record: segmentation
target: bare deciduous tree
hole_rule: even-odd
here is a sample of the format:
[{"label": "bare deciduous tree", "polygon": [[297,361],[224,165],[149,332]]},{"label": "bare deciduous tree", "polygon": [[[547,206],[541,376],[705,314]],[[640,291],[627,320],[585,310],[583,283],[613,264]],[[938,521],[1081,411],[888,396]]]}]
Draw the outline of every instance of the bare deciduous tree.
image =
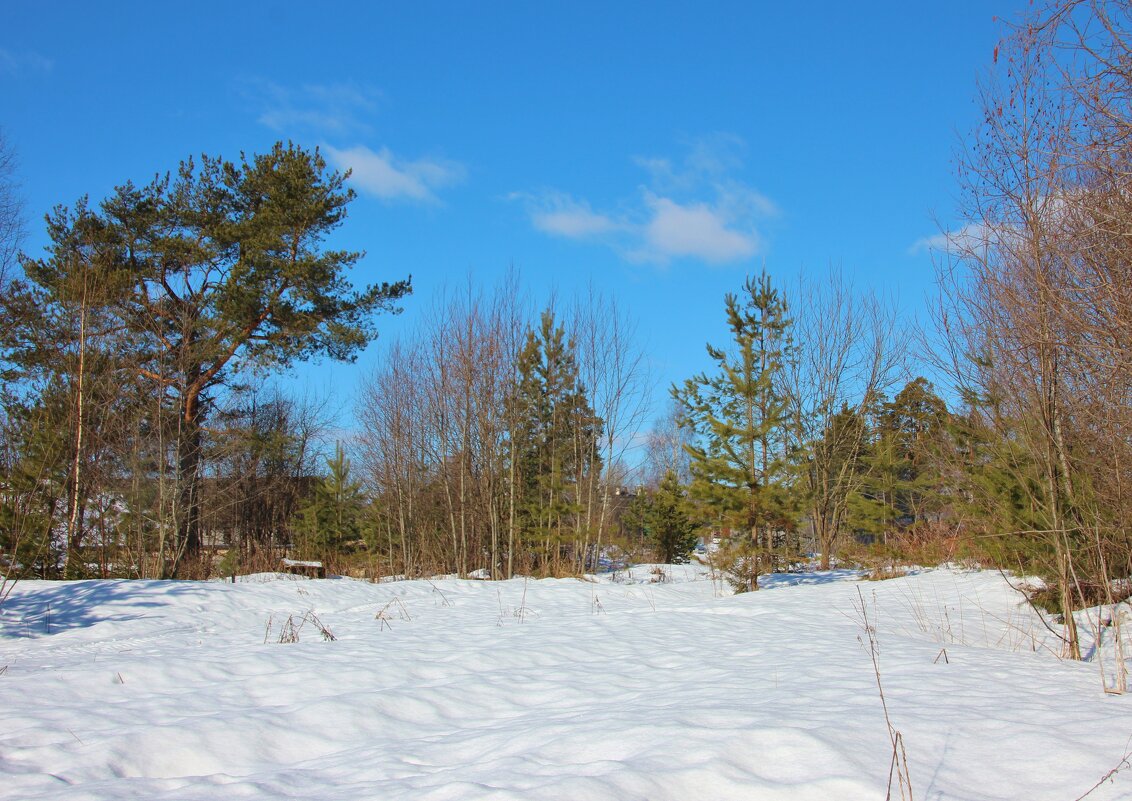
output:
[{"label": "bare deciduous tree", "polygon": [[867,434],[866,416],[895,380],[903,355],[897,341],[895,310],[873,294],[857,294],[838,271],[832,271],[815,283],[802,278],[792,303],[795,352],[786,369],[794,448],[805,457],[801,465],[801,482],[814,539],[821,553],[821,569],[827,569],[844,526],[849,495],[860,490],[863,479],[861,457]]},{"label": "bare deciduous tree", "polygon": [[1132,505],[1128,491],[1132,453],[1132,314],[1132,282],[1126,269],[1132,250],[1132,139],[1132,35],[1129,2],[1070,1],[1049,3],[1012,27],[998,51],[998,68],[980,92],[984,121],[960,159],[966,226],[951,235],[941,272],[945,290],[937,318],[950,343],[949,362],[958,388],[971,403],[974,419],[1000,441],[1001,467],[1027,502],[1025,511],[1002,523],[1004,534],[1045,564],[1041,568],[1056,582],[1059,606],[1066,614],[1066,653],[1079,659],[1080,646],[1070,609],[1089,604],[1096,585],[1112,600],[1109,577],[1132,566],[1126,521]]},{"label": "bare deciduous tree", "polygon": [[15,152],[2,130],[0,130],[0,291],[4,287],[11,270],[16,265],[17,257],[24,233],[23,205],[16,177],[17,164]]},{"label": "bare deciduous tree", "polygon": [[[590,394],[594,411],[602,426],[602,436],[589,441],[595,451],[588,460],[576,459],[577,463],[600,465],[602,470],[590,470],[584,486],[584,541],[578,555],[584,560],[592,541],[595,551],[600,553],[604,535],[609,527],[616,484],[611,478],[634,444],[634,439],[643,424],[650,381],[645,354],[638,346],[635,325],[612,298],[603,297],[591,286],[585,296],[578,299],[573,310],[573,337],[578,350],[580,379]],[[580,572],[585,570],[584,562],[578,566]]]},{"label": "bare deciduous tree", "polygon": [[366,472],[376,495],[392,571],[395,552],[400,552],[402,572],[430,569],[508,578],[517,571],[580,572],[613,523],[609,497],[610,471],[620,470],[619,459],[633,441],[643,402],[643,357],[633,343],[632,327],[614,304],[594,295],[577,303],[565,326],[549,311],[536,324],[513,274],[490,293],[471,286],[444,295],[413,335],[393,348],[364,391],[358,407]]}]

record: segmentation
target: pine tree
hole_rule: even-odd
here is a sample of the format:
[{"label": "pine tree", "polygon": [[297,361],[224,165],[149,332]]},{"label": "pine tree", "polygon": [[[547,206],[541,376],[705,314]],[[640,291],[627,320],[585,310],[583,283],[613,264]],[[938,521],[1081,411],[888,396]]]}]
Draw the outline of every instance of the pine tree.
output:
[{"label": "pine tree", "polygon": [[787,401],[782,384],[784,364],[791,356],[790,322],[785,301],[766,273],[745,281],[743,295],[727,294],[724,304],[732,342],[728,349],[707,346],[707,352],[716,365],[715,374],[701,374],[672,389],[673,396],[681,406],[683,424],[694,433],[694,441],[687,448],[692,461],[692,494],[710,510],[718,510],[723,523],[745,531],[736,561],[745,589],[757,590],[757,575],[771,562],[770,555],[777,533],[792,527],[789,502],[781,482],[786,477]]},{"label": "pine tree", "polygon": [[325,249],[325,238],[342,223],[354,194],[341,173],[329,172],[319,152],[279,143],[268,153],[233,163],[209,157],[183,162],[174,175],[160,176],[143,188],[126,183],[94,210],[81,201],[73,212],[61,207],[48,220],[52,242],[47,259],[24,261],[25,280],[16,281],[7,295],[41,312],[16,318],[27,330],[9,338],[8,360],[34,381],[57,343],[35,334],[36,320],[56,318],[73,299],[74,271],[94,266],[110,281],[99,312],[112,319],[122,339],[123,371],[159,399],[171,421],[166,429],[173,437],[172,454],[162,457],[161,474],[170,473],[175,487],[171,513],[158,515],[171,530],[175,542],[167,572],[176,574],[179,558],[199,552],[202,522],[201,479],[208,419],[217,399],[234,377],[244,371],[274,369],[318,355],[349,361],[374,336],[373,315],[380,311],[396,311],[394,303],[411,290],[407,280],[353,290],[345,275],[362,253]]},{"label": "pine tree", "polygon": [[650,492],[641,492],[633,499],[622,520],[627,527],[641,531],[654,548],[661,563],[668,564],[685,563],[696,544],[696,532],[699,527],[692,519],[685,494],[674,471],[670,470],[665,474],[657,488]]},{"label": "pine tree", "polygon": [[366,504],[361,484],[350,477],[351,465],[340,443],[337,443],[334,457],[326,459],[328,474],[315,485],[312,496],[302,508],[298,526],[301,549],[305,555],[318,555],[326,557],[334,557],[349,551],[362,537],[362,522]]}]

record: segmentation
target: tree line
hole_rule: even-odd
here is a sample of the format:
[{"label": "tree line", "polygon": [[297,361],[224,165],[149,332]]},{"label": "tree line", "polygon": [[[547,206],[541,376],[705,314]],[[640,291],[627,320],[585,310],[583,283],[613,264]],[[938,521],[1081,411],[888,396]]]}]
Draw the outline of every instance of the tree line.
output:
[{"label": "tree line", "polygon": [[[0,426],[0,548],[8,566],[39,575],[202,575],[217,569],[209,547],[222,544],[236,562],[286,551],[383,574],[449,573],[490,576],[582,573],[621,555],[684,559],[699,537],[719,536],[728,548],[709,552],[740,589],[757,589],[759,576],[815,553],[823,568],[847,548],[928,559],[967,555],[1047,577],[1049,605],[1061,610],[1122,595],[1132,564],[1128,529],[1132,452],[1129,247],[1132,4],[1077,0],[1042,6],[1008,29],[979,95],[983,120],[959,150],[962,224],[949,231],[937,259],[941,289],[921,348],[884,298],[858,291],[836,273],[788,286],[765,272],[751,276],[722,302],[729,341],[707,345],[708,369],[671,387],[671,412],[644,431],[650,379],[631,323],[612,300],[598,296],[531,303],[513,276],[496,288],[469,286],[438,299],[420,327],[392,344],[356,400],[356,440],[330,451],[319,405],[265,387],[264,376],[313,356],[349,360],[375,336],[378,312],[394,313],[411,290],[408,277],[356,290],[346,276],[362,254],[329,249],[326,238],[343,222],[353,194],[317,153],[292,144],[234,162],[204,156],[140,188],[128,183],[95,206],[85,199],[48,215],[46,254],[12,260],[20,230],[7,182],[0,203],[2,416]],[[0,147],[0,182],[12,154]],[[643,459],[626,449],[643,440]]]},{"label": "tree line", "polygon": [[592,293],[563,309],[552,305],[534,313],[512,277],[490,293],[470,287],[440,300],[418,333],[394,345],[385,364],[368,379],[359,402],[360,451],[374,494],[384,557],[393,572],[412,573],[424,566],[441,566],[462,575],[472,572],[506,578],[516,573],[575,574],[592,568],[617,524],[618,492],[628,480],[624,452],[641,421],[648,388],[643,354],[635,347],[630,326],[614,302]]}]

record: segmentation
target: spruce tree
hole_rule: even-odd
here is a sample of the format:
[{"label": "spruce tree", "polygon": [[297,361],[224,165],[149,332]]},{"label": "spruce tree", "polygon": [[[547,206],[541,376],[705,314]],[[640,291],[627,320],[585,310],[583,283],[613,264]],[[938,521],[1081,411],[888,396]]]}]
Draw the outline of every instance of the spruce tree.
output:
[{"label": "spruce tree", "polygon": [[360,483],[350,477],[351,465],[340,443],[337,443],[334,457],[326,459],[328,474],[315,484],[312,495],[302,509],[298,525],[301,549],[306,556],[315,554],[326,557],[334,557],[346,552],[362,538],[362,521],[365,510],[365,500]]},{"label": "spruce tree", "polygon": [[883,503],[885,510],[883,517],[886,528],[912,526],[938,512],[945,499],[940,464],[949,443],[948,429],[950,416],[944,402],[934,391],[933,385],[921,376],[907,383],[891,402],[884,403],[876,419],[875,440],[869,458],[871,470],[870,493]]},{"label": "spruce tree", "polygon": [[561,545],[578,533],[578,487],[590,471],[601,468],[594,461],[602,425],[591,407],[586,389],[579,379],[574,342],[568,338],[551,310],[541,315],[538,327],[529,330],[518,360],[517,377],[510,402],[518,421],[508,447],[518,478],[514,490],[520,534],[529,545],[542,544],[544,568],[557,561]]}]

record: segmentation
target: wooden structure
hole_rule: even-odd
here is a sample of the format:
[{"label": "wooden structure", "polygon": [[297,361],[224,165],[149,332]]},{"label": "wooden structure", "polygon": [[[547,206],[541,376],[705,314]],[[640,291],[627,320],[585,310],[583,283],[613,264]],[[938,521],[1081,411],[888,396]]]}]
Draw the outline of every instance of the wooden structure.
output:
[{"label": "wooden structure", "polygon": [[311,578],[326,578],[326,572],[324,565],[321,561],[305,561],[282,558],[282,572],[307,576]]}]

